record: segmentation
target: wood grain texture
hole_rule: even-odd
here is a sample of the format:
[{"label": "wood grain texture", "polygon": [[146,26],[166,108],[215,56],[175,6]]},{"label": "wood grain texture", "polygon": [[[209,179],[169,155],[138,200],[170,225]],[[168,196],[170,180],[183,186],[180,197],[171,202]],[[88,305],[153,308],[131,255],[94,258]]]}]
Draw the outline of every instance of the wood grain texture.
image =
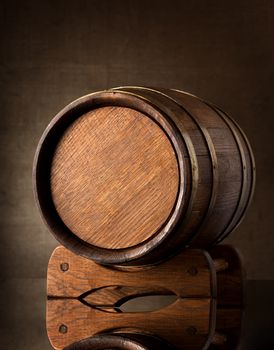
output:
[{"label": "wood grain texture", "polygon": [[[48,300],[47,305],[47,329],[49,338],[52,345],[55,349],[61,350],[67,345],[104,331],[116,330],[124,328],[132,328],[156,334],[170,343],[174,344],[179,349],[194,349],[199,350],[203,348],[208,341],[209,334],[211,329],[209,322],[212,305],[214,301],[210,299],[179,299],[172,305],[160,310],[143,313],[113,313],[87,307],[75,299],[70,299],[60,300],[56,299]],[[59,333],[60,325],[64,325],[68,328],[66,333]],[[168,328],[165,321],[168,320]]]},{"label": "wood grain texture", "polygon": [[[176,256],[172,259],[148,269],[139,270],[134,272],[117,270],[102,266],[92,261],[76,255],[67,249],[60,246],[55,249],[49,261],[47,279],[47,295],[51,297],[72,297],[77,298],[86,293],[94,293],[94,302],[101,302],[105,296],[99,298],[100,294],[98,291],[103,287],[108,287],[110,297],[114,307],[115,305],[114,299],[118,303],[124,296],[129,294],[128,289],[132,295],[135,289],[135,295],[139,294],[141,295],[148,294],[149,290],[153,294],[175,294],[180,297],[207,297],[216,296],[216,275],[214,271],[213,262],[208,254],[200,250],[189,250]],[[62,264],[67,264],[68,270],[62,271]]]},{"label": "wood grain texture", "polygon": [[78,118],[65,132],[59,142],[54,155],[51,171],[51,183],[52,197],[58,213],[68,228],[83,240],[97,246],[110,249],[125,248],[141,243],[151,237],[167,220],[172,210],[177,196],[179,179],[177,160],[171,143],[161,128],[149,118],[141,113],[132,109],[119,107],[102,107],[94,110]]},{"label": "wood grain texture", "polygon": [[[99,265],[92,261],[76,255],[63,247],[56,248],[49,261],[47,281],[47,328],[49,338],[54,348],[59,350],[66,346],[101,333],[133,329],[141,333],[155,334],[178,349],[214,349],[218,346],[222,349],[235,349],[239,340],[243,303],[243,272],[240,258],[236,250],[230,246],[215,246],[209,253],[196,249],[189,249],[158,265],[145,269],[132,272],[119,270]],[[174,295],[178,297],[167,306],[151,311],[130,312],[125,309],[119,309],[120,305],[127,301],[136,297],[150,295]],[[65,326],[66,332],[60,332],[61,326]]]},{"label": "wood grain texture", "polygon": [[[200,349],[210,342],[214,332],[214,318],[216,303],[216,276],[213,261],[206,252],[199,250],[189,250],[160,265],[155,266],[148,269],[131,272],[120,271],[102,266],[74,254],[63,247],[57,247],[53,253],[48,266],[47,289],[48,298],[47,307],[47,328],[50,341],[55,349],[61,349],[68,345],[102,332],[111,331],[126,328],[132,328],[154,334],[173,344],[179,349]],[[164,295],[176,294],[177,298],[175,302],[159,310],[144,312],[118,312],[116,307],[124,301],[142,295]],[[60,333],[60,325],[65,325],[67,332]],[[163,320],[168,320],[168,325]]]}]

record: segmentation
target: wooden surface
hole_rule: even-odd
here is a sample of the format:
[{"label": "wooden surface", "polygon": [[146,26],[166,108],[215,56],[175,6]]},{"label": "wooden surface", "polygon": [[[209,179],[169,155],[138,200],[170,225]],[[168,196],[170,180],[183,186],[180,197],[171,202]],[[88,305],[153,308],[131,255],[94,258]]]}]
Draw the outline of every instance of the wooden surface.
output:
[{"label": "wooden surface", "polygon": [[112,249],[129,247],[140,243],[151,237],[167,221],[175,202],[178,190],[179,177],[176,156],[169,140],[161,128],[147,116],[132,109],[119,107],[102,107],[94,110],[77,119],[65,132],[59,142],[54,155],[51,170],[51,183],[52,197],[57,210],[61,218],[68,228],[83,240],[96,246]]},{"label": "wooden surface", "polygon": [[[184,211],[185,203],[186,183],[187,179],[184,175],[184,142],[176,127],[157,107],[135,95],[108,91],[104,91],[85,96],[75,101],[61,111],[51,122],[45,131],[39,143],[35,157],[33,177],[34,183],[34,191],[38,206],[49,229],[62,244],[76,253],[94,260],[99,263],[106,264],[131,264],[131,260],[136,260],[143,256],[149,256],[149,252],[153,250],[174,230]],[[139,111],[143,115],[148,116],[159,126],[157,130],[164,130],[163,135],[167,135],[176,153],[176,161],[180,164],[178,168],[178,190],[173,209],[166,221],[158,228],[157,233],[151,235],[149,239],[136,245],[121,249],[108,249],[94,245],[82,239],[69,228],[57,212],[53,199],[51,178],[54,158],[60,141],[64,135],[64,131],[69,129],[74,122],[84,114],[96,109],[102,108],[107,106],[112,106],[128,108]],[[162,204],[157,200],[158,196],[152,188],[148,191],[154,195],[146,199],[160,208]],[[130,212],[130,216],[137,225],[143,225],[141,220],[147,219],[146,212],[144,218]],[[111,202],[120,193],[115,190],[107,199]],[[140,172],[145,174],[149,170],[144,162]],[[128,165],[121,161],[120,166],[126,170]],[[115,212],[108,213],[108,220],[111,220],[112,214],[115,218]],[[81,222],[81,214],[75,208],[77,217]],[[112,183],[103,183],[105,187],[112,187]],[[126,234],[135,239],[129,229]],[[153,213],[158,217],[152,206],[151,219]],[[165,179],[167,175],[163,174],[159,180]],[[161,160],[161,154],[157,154],[158,160]],[[126,223],[120,217],[122,226]],[[126,144],[130,144],[130,139],[126,139]],[[118,203],[120,207],[125,209],[122,203]],[[100,139],[98,144],[106,142]],[[64,206],[70,203],[64,200]],[[122,185],[127,187],[127,181]],[[61,198],[64,192],[59,192]],[[110,156],[115,153],[112,149]],[[147,154],[143,153],[145,160]],[[104,239],[100,234],[99,239]],[[118,163],[119,159],[112,164]],[[131,190],[136,192],[135,187]],[[129,241],[125,240],[126,246]],[[107,167],[107,174],[110,169]],[[170,183],[167,188],[170,190]],[[115,147],[120,147],[119,143]],[[160,148],[165,143],[161,143]],[[165,195],[169,197],[171,193]],[[151,222],[147,224],[153,226]]]},{"label": "wooden surface", "polygon": [[[212,341],[214,329],[214,318],[216,303],[216,277],[213,262],[207,253],[200,250],[189,250],[162,264],[149,269],[132,272],[119,271],[101,266],[91,261],[75,255],[63,247],[57,247],[49,261],[48,274],[47,328],[49,338],[54,348],[59,350],[68,345],[102,332],[127,328],[133,328],[138,330],[152,333],[175,345],[179,349],[201,349]],[[118,306],[125,300],[146,295],[176,295],[177,299],[172,304],[158,310],[145,312],[119,312]],[[67,332],[60,332],[60,328],[64,324]],[[162,321],[168,319],[168,324]]]},{"label": "wooden surface", "polygon": [[[153,267],[132,272],[128,271],[120,271],[97,264],[91,260],[83,258],[60,246],[55,249],[50,259],[48,267],[47,284],[47,294],[51,297],[71,297],[76,298],[93,293],[94,297],[93,301],[100,300],[100,294],[103,301],[106,296],[101,294],[103,293],[103,288],[109,288],[110,299],[108,300],[114,305],[113,301],[119,302],[124,296],[124,294],[142,295],[146,294],[150,291],[158,294],[175,294],[181,297],[216,297],[216,275],[212,273],[213,265],[212,261],[209,255],[200,250],[189,250],[176,256],[172,259]],[[131,292],[135,289],[135,294]]]},{"label": "wooden surface", "polygon": [[[47,327],[48,335],[52,345],[56,350],[60,350],[74,343],[85,346],[91,341],[78,342],[101,333],[112,332],[122,332],[128,329],[143,333],[155,334],[178,349],[210,349],[231,350],[236,349],[240,336],[243,308],[243,287],[244,281],[241,260],[236,250],[230,246],[216,246],[210,251],[210,255],[204,251],[196,249],[190,249],[159,265],[149,268],[132,272],[128,271],[121,271],[99,265],[90,260],[80,257],[63,247],[56,248],[51,257],[48,268],[47,289]],[[176,296],[169,304],[160,308],[147,311],[134,309],[135,311],[119,307],[126,302],[140,296]]]},{"label": "wooden surface", "polygon": [[213,106],[197,97],[179,90],[128,86],[114,89],[128,93],[134,93],[154,103],[174,121],[182,133],[187,147],[187,151],[191,167],[190,181],[187,183],[193,182],[188,205],[189,218],[184,220],[180,230],[180,241],[188,241],[189,245],[200,247],[207,247],[216,241],[220,242],[225,237],[239,224],[247,208],[253,193],[255,180],[255,166],[252,151],[244,134],[231,118]]},{"label": "wooden surface", "polygon": [[[214,301],[209,299],[197,299],[187,298],[185,299],[179,299],[172,305],[160,310],[143,313],[122,313],[108,312],[87,307],[75,299],[56,299],[48,300],[47,313],[48,334],[51,343],[54,348],[60,350],[64,347],[74,342],[79,341],[100,332],[116,329],[133,328],[142,331],[151,332],[160,336],[180,349],[191,350],[189,349],[202,350],[208,341],[210,329],[209,321]],[[64,325],[68,328],[66,333],[60,333],[60,325]]]}]

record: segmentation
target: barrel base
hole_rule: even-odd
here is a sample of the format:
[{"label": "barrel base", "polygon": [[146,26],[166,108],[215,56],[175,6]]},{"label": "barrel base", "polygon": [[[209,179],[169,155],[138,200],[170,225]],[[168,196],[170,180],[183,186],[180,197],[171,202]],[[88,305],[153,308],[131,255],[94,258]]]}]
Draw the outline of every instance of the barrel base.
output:
[{"label": "barrel base", "polygon": [[[120,271],[102,266],[74,254],[63,247],[58,247],[53,253],[49,263],[48,274],[47,330],[50,341],[55,349],[65,348],[70,350],[75,348],[69,346],[82,346],[89,344],[89,340],[83,341],[103,333],[115,332],[124,333],[125,329],[135,329],[134,333],[152,334],[178,349],[186,350],[215,349],[233,349],[232,345],[236,345],[239,338],[243,305],[243,274],[240,259],[236,251],[231,246],[216,246],[209,252],[198,250],[189,249],[160,265],[134,272],[126,271]],[[121,311],[120,306],[125,302],[141,296],[156,296],[154,295],[176,296],[176,300],[167,306],[153,311],[131,312]],[[154,342],[146,349],[153,349]],[[164,322],[168,317],[169,323]]]}]

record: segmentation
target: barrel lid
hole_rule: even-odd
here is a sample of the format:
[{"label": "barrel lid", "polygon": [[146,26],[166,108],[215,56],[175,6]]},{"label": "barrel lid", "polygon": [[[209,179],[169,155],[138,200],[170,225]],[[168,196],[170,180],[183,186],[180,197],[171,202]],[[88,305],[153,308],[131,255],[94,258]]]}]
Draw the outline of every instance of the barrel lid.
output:
[{"label": "barrel lid", "polygon": [[90,94],[75,100],[58,113],[45,130],[40,140],[35,154],[33,172],[34,194],[44,222],[61,244],[76,253],[104,264],[128,265],[144,257],[168,240],[180,221],[187,205],[189,196],[185,196],[186,187],[184,142],[181,133],[171,119],[155,104],[149,100],[130,92],[107,90]]},{"label": "barrel lid", "polygon": [[83,241],[100,248],[111,249],[129,248],[148,240],[160,230],[169,218],[175,205],[179,186],[179,169],[174,149],[163,128],[148,116],[134,109],[120,106],[104,106],[85,113],[72,122],[63,133],[58,142],[54,151],[50,172],[50,187],[53,202],[60,217],[66,226]]}]

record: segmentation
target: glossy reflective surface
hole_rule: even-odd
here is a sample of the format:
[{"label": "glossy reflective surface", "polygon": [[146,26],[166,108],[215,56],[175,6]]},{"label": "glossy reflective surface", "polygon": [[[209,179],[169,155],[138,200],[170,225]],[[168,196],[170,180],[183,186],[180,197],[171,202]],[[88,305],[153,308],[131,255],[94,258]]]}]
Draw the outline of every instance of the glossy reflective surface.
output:
[{"label": "glossy reflective surface", "polygon": [[[1,309],[5,316],[3,319],[5,323],[1,320],[1,331],[0,335],[1,341],[1,347],[11,350],[18,348],[21,350],[52,350],[47,338],[45,326],[45,315],[46,281],[43,279],[13,279],[15,280],[3,282],[0,291]],[[244,318],[242,339],[238,350],[257,350],[258,348],[271,349],[274,345],[273,323],[274,303],[274,281],[261,281],[249,280],[247,284],[247,304]]]}]

